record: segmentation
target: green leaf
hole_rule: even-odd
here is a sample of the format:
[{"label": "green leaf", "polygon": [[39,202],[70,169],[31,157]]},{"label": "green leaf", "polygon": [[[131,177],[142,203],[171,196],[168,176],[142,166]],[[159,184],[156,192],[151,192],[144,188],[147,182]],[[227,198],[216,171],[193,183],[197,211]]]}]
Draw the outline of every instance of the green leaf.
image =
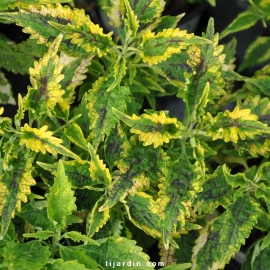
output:
[{"label": "green leaf", "polygon": [[90,118],[88,114],[89,112],[87,108],[87,101],[86,96],[85,94],[82,98],[80,105],[77,108],[76,113],[75,111],[75,116],[80,115],[82,115],[76,121],[76,122],[80,127],[83,133],[85,138],[89,138],[88,137],[90,134],[89,123],[91,122]]},{"label": "green leaf", "polygon": [[167,80],[168,80],[177,86],[184,87],[185,81],[185,73],[190,73],[192,72],[192,68],[190,67],[188,63],[189,57],[188,52],[184,51],[179,54],[173,54],[171,57],[155,66],[159,71],[160,72],[166,76]]},{"label": "green leaf", "polygon": [[122,79],[126,73],[127,66],[126,65],[126,60],[121,56],[119,56],[117,62],[113,65],[114,70],[113,74],[114,80],[107,90],[107,92],[111,91],[113,89],[118,86],[120,86],[120,83]]},{"label": "green leaf", "polygon": [[[8,229],[3,239],[1,240],[0,241],[0,247],[5,246],[7,242],[14,242],[15,240],[15,228],[12,222],[10,222]],[[3,250],[1,250],[0,254],[1,254],[2,254]],[[0,256],[3,256],[1,255]]]},{"label": "green leaf", "polygon": [[230,34],[238,32],[249,28],[256,24],[257,21],[263,18],[263,14],[256,9],[252,7],[238,14],[237,18],[232,21],[220,35],[220,39]]},{"label": "green leaf", "polygon": [[86,252],[86,254],[95,260],[100,265],[105,269],[109,270],[115,267],[120,270],[126,270],[128,266],[132,266],[132,269],[137,270],[141,269],[143,265],[143,269],[153,269],[152,265],[149,261],[149,256],[142,252],[142,248],[135,245],[135,241],[127,239],[123,237],[113,236],[106,239],[99,247],[90,245],[79,246],[78,249]]},{"label": "green leaf", "polygon": [[121,156],[121,158],[116,164],[119,169],[112,173],[113,179],[114,180],[109,188],[109,197],[105,203],[99,208],[99,211],[103,211],[113,206],[119,201],[123,201],[128,194],[134,194],[139,191],[143,190],[145,187],[149,188],[150,181],[157,183],[160,178],[164,177],[167,165],[168,160],[168,156],[159,148],[148,147],[144,147],[133,137],[131,140],[131,144],[127,143],[125,144],[125,148]]},{"label": "green leaf", "polygon": [[67,215],[65,219],[66,223],[67,226],[71,225],[75,223],[82,223],[83,221],[81,218],[75,215],[71,214],[72,215]]},{"label": "green leaf", "polygon": [[117,162],[121,158],[120,156],[124,149],[127,142],[127,138],[125,133],[121,127],[120,124],[116,124],[118,125],[112,130],[110,134],[107,138],[105,142],[105,155],[106,161],[110,168],[111,170],[114,166],[116,161]]},{"label": "green leaf", "polygon": [[196,211],[198,211],[199,216],[202,212],[207,213],[212,213],[220,205],[224,206],[224,207],[228,205],[234,201],[234,195],[235,191],[232,187],[227,181],[224,172],[226,165],[218,167],[212,175],[206,180],[202,186],[203,191],[197,195],[193,203],[194,209]]},{"label": "green leaf", "polygon": [[53,230],[54,228],[54,226],[52,222],[48,217],[47,213],[47,209],[39,209],[35,208],[30,204],[25,205],[20,212],[16,213],[16,215],[22,218],[27,222],[32,225],[35,229],[44,230]]},{"label": "green leaf", "polygon": [[139,135],[139,139],[144,142],[144,146],[154,144],[155,149],[156,148],[164,143],[168,143],[170,139],[181,138],[180,130],[182,129],[182,125],[179,121],[178,123],[176,118],[168,118],[163,110],[159,114],[155,113],[151,115],[147,114],[143,114],[139,117],[134,114],[131,117],[125,114],[114,108],[113,107],[113,111],[116,116],[126,124],[131,127],[130,132],[134,133]]},{"label": "green leaf", "polygon": [[46,231],[38,231],[35,233],[24,233],[23,236],[27,238],[38,238],[40,240],[45,240],[49,238],[49,237],[53,237],[55,234],[55,232],[53,231],[48,231],[44,230]]},{"label": "green leaf", "polygon": [[[93,179],[90,175],[90,162],[88,161],[79,161],[73,160],[71,161],[63,161],[66,177],[67,175],[68,179],[72,185],[73,186],[77,188],[83,188],[92,187],[98,184],[98,182]],[[46,164],[48,163],[37,162],[38,165],[44,169],[51,172],[55,176],[57,172],[57,164]]]},{"label": "green leaf", "polygon": [[7,231],[11,218],[13,218],[15,214],[15,208],[19,211],[21,210],[21,202],[27,202],[27,195],[31,193],[30,186],[36,185],[36,181],[33,178],[31,174],[32,173],[33,157],[31,153],[27,150],[23,149],[18,149],[18,157],[12,159],[9,165],[9,170],[5,171],[0,177],[0,215],[2,216],[1,223],[1,229],[0,240],[3,238]]},{"label": "green leaf", "polygon": [[263,211],[262,210],[259,214],[258,219],[258,221],[256,225],[255,226],[255,227],[264,232],[267,232],[270,225],[270,214],[267,213]]},{"label": "green leaf", "polygon": [[2,72],[0,70],[0,104],[8,104],[15,105],[16,103],[16,102],[13,96],[12,89],[11,91],[11,86],[7,80]]},{"label": "green leaf", "polygon": [[218,44],[218,34],[214,34],[214,19],[210,17],[207,28],[206,33],[203,33],[203,38],[210,40],[212,44],[202,44],[202,46],[194,45],[190,46],[188,50],[189,58],[188,63],[193,72],[185,73],[186,83],[186,88],[184,93],[179,92],[178,96],[184,98],[188,106],[189,113],[195,121],[197,115],[204,115],[204,109],[208,102],[215,103],[214,99],[220,98],[220,96],[225,94],[223,88],[225,85],[223,78],[221,76],[221,66],[224,64],[225,54],[222,54],[223,46]]},{"label": "green leaf", "polygon": [[182,263],[184,264],[180,264],[169,266],[161,269],[168,270],[181,270],[190,269],[190,268],[192,264],[190,263]]},{"label": "green leaf", "polygon": [[17,129],[21,126],[21,121],[24,117],[23,101],[21,94],[18,94],[18,108],[17,113],[14,117],[14,122]]},{"label": "green leaf", "polygon": [[65,261],[76,261],[81,264],[86,265],[84,266],[88,268],[86,269],[97,269],[98,265],[96,261],[92,258],[90,256],[86,255],[86,251],[80,250],[73,250],[63,246],[60,247],[60,252],[61,258]]},{"label": "green leaf", "polygon": [[134,0],[128,0],[130,4],[130,8],[131,7],[140,23],[144,24],[150,22],[160,17],[165,5],[165,1],[161,0],[138,0],[140,1]]},{"label": "green leaf", "polygon": [[196,242],[196,246],[194,247],[192,259],[192,269],[208,270],[210,266],[212,270],[223,268],[230,260],[240,248],[241,244],[245,244],[245,238],[247,238],[257,221],[258,211],[258,204],[253,201],[250,196],[245,196],[240,198],[233,204],[228,206],[226,211],[218,218],[211,221],[206,228],[201,231],[199,237]]},{"label": "green leaf", "polygon": [[74,231],[69,231],[69,232],[64,233],[62,237],[67,238],[69,238],[76,242],[84,241],[86,245],[86,243],[88,243],[93,245],[100,246],[100,244],[96,241],[90,238],[85,235],[81,234],[80,232]]},{"label": "green leaf", "polygon": [[77,270],[86,270],[89,268],[86,268],[84,264],[78,263],[77,260],[69,261],[65,262],[61,259],[57,259],[51,264],[47,264],[44,269],[45,270],[64,270],[68,269]]},{"label": "green leaf", "polygon": [[60,159],[58,165],[57,173],[53,187],[51,187],[50,192],[46,195],[48,202],[48,217],[53,221],[55,226],[60,229],[64,229],[66,226],[66,217],[72,213],[72,211],[76,209],[74,193],[71,189],[71,185],[66,176],[63,163]]},{"label": "green leaf", "polygon": [[98,209],[103,201],[101,199],[97,201],[89,214],[87,218],[88,223],[87,236],[90,237],[91,237],[103,227],[107,222],[110,218],[109,209],[107,209],[101,212],[98,211]]},{"label": "green leaf", "polygon": [[242,71],[248,67],[254,66],[255,65],[262,64],[269,60],[269,56],[270,50],[269,51],[270,43],[270,37],[266,37],[260,36],[256,38],[256,39],[248,48],[245,53],[244,59],[240,66],[239,67],[239,71]]},{"label": "green leaf", "polygon": [[46,125],[39,129],[35,128],[31,128],[28,124],[25,124],[21,129],[22,133],[20,141],[20,145],[22,145],[26,144],[26,147],[31,149],[33,151],[37,152],[41,152],[46,155],[46,151],[47,151],[55,156],[57,155],[57,153],[76,159],[80,160],[80,158],[75,154],[65,147],[61,145],[62,141],[61,139],[52,136],[53,132],[49,131],[45,131],[49,128]]},{"label": "green leaf", "polygon": [[[157,94],[165,95],[166,91],[160,84],[158,75],[157,74],[152,68],[150,69],[146,69],[140,68],[142,69],[137,69],[136,74],[136,78],[139,78],[139,83],[144,86],[144,90],[143,88],[140,92],[136,89],[136,91],[134,91],[139,93],[142,92],[144,93],[147,92],[145,89],[148,89],[148,94],[150,90],[151,91],[155,91],[152,93]],[[136,87],[136,82],[135,85]]]},{"label": "green leaf", "polygon": [[87,96],[88,103],[87,108],[89,109],[90,127],[91,131],[92,129],[91,136],[93,139],[92,146],[96,149],[101,141],[102,141],[105,134],[108,135],[113,127],[117,121],[117,115],[116,117],[112,110],[112,107],[116,107],[118,109],[122,111],[126,109],[126,102],[129,102],[129,89],[125,87],[115,88],[108,92],[106,91],[110,86],[113,83],[114,79],[111,75],[108,79],[102,77],[94,84],[93,89],[89,89],[89,93]]},{"label": "green leaf", "polygon": [[8,242],[4,248],[4,252],[3,256],[4,258],[3,265],[7,267],[11,270],[15,270],[19,269],[24,270],[39,270],[45,265],[50,254],[49,248],[42,246],[39,241],[32,241],[22,244],[14,242]]},{"label": "green leaf", "polygon": [[171,234],[176,231],[177,222],[179,222],[182,227],[185,225],[185,219],[190,216],[190,211],[191,203],[199,192],[202,191],[200,178],[202,177],[198,173],[198,164],[192,165],[189,161],[187,155],[181,155],[180,158],[170,165],[168,174],[163,178],[161,179],[159,187],[160,189],[159,193],[159,197],[156,202],[155,209],[156,213],[161,213],[161,218],[160,223],[163,228],[163,241],[166,249],[169,247],[169,241]]},{"label": "green leaf", "polygon": [[269,97],[269,92],[267,87],[268,87],[270,81],[269,74],[264,74],[256,73],[256,74],[254,77],[250,78],[245,78],[246,85],[245,83],[245,86],[251,91],[256,93],[254,94],[261,94],[265,95]]},{"label": "green leaf", "polygon": [[74,144],[87,151],[88,150],[87,143],[85,139],[82,131],[79,125],[75,123],[73,123],[71,124],[66,126],[66,127],[64,130],[65,135],[69,138],[70,141],[74,143]]},{"label": "green leaf", "polygon": [[[199,235],[198,231],[193,230],[191,231],[190,231],[186,234],[181,234],[181,236],[180,238],[176,238],[174,239],[177,244],[179,247],[179,249],[175,249],[173,255],[173,259],[175,259],[178,264],[181,263],[186,263],[191,262],[192,252],[193,248],[195,245],[195,241],[198,237]],[[170,254],[168,254],[168,259],[170,259]]]},{"label": "green leaf", "polygon": [[137,16],[135,14],[134,8],[131,7],[129,0],[124,0],[125,10],[126,14],[125,14],[127,18],[125,19],[124,20],[126,25],[127,25],[131,32],[133,37],[136,37],[137,32],[139,25],[139,21],[137,20]]},{"label": "green leaf", "polygon": [[0,49],[6,52],[0,55],[0,67],[4,67],[5,69],[14,73],[27,74],[29,73],[29,68],[33,66],[37,58],[41,58],[47,50],[46,46],[39,44],[34,40],[28,39],[18,44],[13,43],[13,42],[4,36],[4,35],[0,34],[1,39],[0,42]]},{"label": "green leaf", "polygon": [[269,268],[270,256],[270,247],[268,247],[261,250],[260,251],[258,255],[254,260],[252,264],[253,269],[261,270]]},{"label": "green leaf", "polygon": [[168,59],[171,55],[175,53],[179,53],[183,50],[186,49],[189,44],[194,42],[199,43],[210,43],[205,39],[197,37],[193,37],[193,34],[187,34],[185,30],[179,30],[178,28],[174,29],[170,28],[171,29],[165,29],[161,32],[155,35],[155,33],[148,30],[142,35],[142,47],[140,48],[141,52],[141,56],[144,62],[150,65],[157,64]]},{"label": "green leaf", "polygon": [[[164,16],[160,17],[158,21],[156,26],[153,31],[156,33],[161,32],[165,29],[172,28],[174,28],[173,29],[177,27],[177,25],[182,17],[183,17],[183,14],[180,14],[176,16]],[[148,9],[145,10],[148,11]]]},{"label": "green leaf", "polygon": [[160,213],[154,211],[155,202],[150,195],[142,192],[138,192],[133,196],[128,195],[126,199],[127,203],[125,205],[129,218],[134,225],[153,237],[161,239],[162,237],[162,228],[159,224],[160,217]]},{"label": "green leaf", "polygon": [[233,112],[226,110],[223,114],[223,112],[218,113],[218,115],[213,118],[208,112],[207,116],[204,116],[204,119],[209,121],[209,128],[208,135],[213,136],[213,140],[220,139],[224,139],[225,142],[231,141],[237,144],[238,140],[238,135],[243,141],[248,137],[253,139],[255,135],[270,134],[270,129],[267,125],[262,123],[263,122],[258,121],[258,116],[251,114],[251,109],[245,109],[241,110],[237,105]]}]

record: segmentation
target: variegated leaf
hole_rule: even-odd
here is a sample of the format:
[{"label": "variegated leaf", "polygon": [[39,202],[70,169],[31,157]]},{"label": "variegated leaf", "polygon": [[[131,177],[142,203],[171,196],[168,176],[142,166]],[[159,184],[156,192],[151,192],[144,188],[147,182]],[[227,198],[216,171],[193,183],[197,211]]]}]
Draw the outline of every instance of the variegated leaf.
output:
[{"label": "variegated leaf", "polygon": [[262,123],[263,122],[258,121],[258,115],[252,114],[250,109],[245,109],[241,110],[237,105],[233,111],[233,112],[226,110],[223,114],[223,112],[218,113],[218,115],[213,118],[209,113],[203,118],[209,122],[209,129],[208,134],[213,136],[213,140],[220,139],[224,139],[225,142],[231,141],[237,143],[239,139],[238,136],[244,141],[247,137],[253,139],[255,135],[265,135],[270,134],[270,129],[267,125]]},{"label": "variegated leaf", "polygon": [[139,117],[133,114],[132,117],[125,114],[114,108],[113,107],[113,112],[118,118],[131,127],[130,132],[133,133],[138,134],[140,141],[144,142],[144,146],[154,144],[155,149],[156,148],[164,143],[168,143],[170,139],[181,138],[181,132],[182,126],[180,122],[177,122],[176,118],[168,118],[163,110],[159,114],[155,113],[151,114],[153,115],[147,114],[143,114]]},{"label": "variegated leaf", "polygon": [[26,124],[20,129],[23,133],[20,140],[20,145],[24,145],[25,144],[27,148],[29,148],[33,151],[38,152],[42,152],[44,155],[47,151],[50,153],[55,156],[57,153],[74,158],[75,159],[80,159],[78,156],[65,147],[61,145],[62,141],[62,140],[51,135],[54,133],[50,131],[47,131],[48,127],[46,125],[39,129],[35,128],[31,128],[28,124]]},{"label": "variegated leaf", "polygon": [[62,39],[62,35],[59,35],[50,47],[47,54],[45,54],[43,58],[38,61],[40,62],[35,62],[34,67],[29,69],[32,87],[29,87],[27,96],[23,99],[23,105],[25,110],[31,110],[35,114],[36,118],[40,117],[44,114],[51,116],[54,108],[56,104],[63,102],[62,97],[65,91],[61,87],[59,83],[64,77],[61,73],[62,65],[58,64],[58,59],[57,52]]},{"label": "variegated leaf", "polygon": [[114,80],[115,79],[111,76],[107,79],[102,77],[94,84],[93,89],[90,89],[88,94],[86,98],[88,102],[87,108],[89,109],[89,117],[91,122],[90,127],[91,131],[91,136],[93,139],[92,146],[96,149],[101,141],[103,140],[104,135],[109,135],[110,131],[114,127],[116,122],[118,118],[112,111],[112,107],[116,107],[118,109],[122,111],[126,108],[126,104],[129,100],[129,89],[125,87],[118,87],[108,92],[106,90],[110,87]]},{"label": "variegated leaf", "polygon": [[10,169],[5,171],[0,177],[0,215],[2,216],[1,221],[1,230],[0,239],[2,239],[7,231],[11,218],[13,218],[15,213],[16,208],[19,212],[21,209],[21,202],[27,202],[27,195],[31,193],[30,186],[36,185],[36,182],[31,175],[32,171],[33,159],[33,154],[28,150],[22,148],[18,150],[13,149],[13,151],[18,151],[18,156],[10,158],[9,167]]}]

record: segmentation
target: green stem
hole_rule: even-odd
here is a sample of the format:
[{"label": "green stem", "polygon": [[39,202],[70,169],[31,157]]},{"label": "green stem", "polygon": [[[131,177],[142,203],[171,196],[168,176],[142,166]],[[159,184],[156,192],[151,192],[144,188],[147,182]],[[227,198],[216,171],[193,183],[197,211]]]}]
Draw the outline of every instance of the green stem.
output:
[{"label": "green stem", "polygon": [[80,115],[77,115],[71,119],[67,122],[65,123],[67,124],[63,125],[54,131],[53,130],[53,134],[55,134],[62,130],[68,125],[72,123],[78,119],[78,118],[82,116],[82,114],[78,114]]},{"label": "green stem", "polygon": [[59,241],[61,237],[61,235],[60,231],[57,231],[54,236],[52,240],[51,253],[51,257],[54,257],[57,252],[58,252],[59,248],[58,245],[59,247]]}]

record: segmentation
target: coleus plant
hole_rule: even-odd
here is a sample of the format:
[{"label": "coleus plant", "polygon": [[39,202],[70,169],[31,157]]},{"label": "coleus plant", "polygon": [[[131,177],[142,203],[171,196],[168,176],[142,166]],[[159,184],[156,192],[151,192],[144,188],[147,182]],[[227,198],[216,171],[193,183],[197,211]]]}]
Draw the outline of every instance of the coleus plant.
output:
[{"label": "coleus plant", "polygon": [[[250,247],[243,269],[268,269],[270,245],[269,225],[270,163],[261,157],[268,158],[270,150],[269,110],[270,106],[268,86],[270,69],[269,64],[250,78],[242,76],[234,71],[235,39],[225,45],[218,45],[219,35],[214,30],[214,19],[210,19],[205,33],[200,37],[176,27],[180,17],[162,16],[164,0],[126,0],[112,1],[108,13],[111,22],[119,31],[115,38],[93,23],[83,10],[76,9],[60,0],[31,0],[23,1],[5,0],[0,3],[0,19],[2,23],[16,23],[31,37],[17,45],[1,34],[1,67],[14,73],[29,74],[31,83],[25,96],[18,95],[18,109],[14,118],[3,115],[0,119],[1,145],[0,207],[1,223],[0,246],[0,267],[6,269],[110,269],[116,267],[126,270],[127,262],[132,262],[132,269],[154,269],[154,263],[150,263],[147,251],[154,241],[159,241],[161,260],[165,269],[222,269],[236,253],[255,227],[265,235]],[[167,111],[156,111],[155,98],[174,94],[185,102],[186,108],[183,119],[172,118]],[[1,103],[14,103],[9,84],[1,72]],[[230,101],[238,101],[231,111],[222,109]],[[234,81],[244,81],[243,87],[233,92]],[[257,165],[249,166],[249,159],[257,160]],[[139,238],[149,239],[139,245]],[[266,1],[256,1],[263,7]]]}]

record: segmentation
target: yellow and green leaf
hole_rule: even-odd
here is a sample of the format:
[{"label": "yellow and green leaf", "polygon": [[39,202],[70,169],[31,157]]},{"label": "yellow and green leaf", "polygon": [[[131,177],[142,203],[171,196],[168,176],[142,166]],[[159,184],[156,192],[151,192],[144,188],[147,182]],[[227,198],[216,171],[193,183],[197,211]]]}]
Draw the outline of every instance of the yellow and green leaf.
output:
[{"label": "yellow and green leaf", "polygon": [[182,124],[178,122],[176,118],[169,118],[163,110],[158,115],[157,113],[149,114],[143,114],[139,117],[134,114],[131,117],[125,114],[114,108],[113,107],[113,111],[116,116],[131,128],[130,131],[132,133],[138,134],[140,141],[144,142],[144,146],[147,146],[153,144],[155,148],[156,148],[164,143],[168,143],[172,139],[181,138],[181,130],[183,129]]},{"label": "yellow and green leaf", "polygon": [[[252,140],[247,139],[243,141],[239,141],[235,146],[241,156],[245,150],[249,152],[253,157],[257,157],[258,154],[265,157],[269,157],[270,147],[270,134],[259,134],[254,136]],[[260,98],[260,96],[249,96],[241,105],[241,109],[250,109],[252,114],[258,116],[258,120],[262,123],[270,125],[270,103],[268,98]]]},{"label": "yellow and green leaf", "polygon": [[[20,26],[24,27],[23,32],[30,34],[32,39],[37,39],[38,44],[45,44],[49,47],[55,39],[62,32],[57,29],[49,24],[49,21],[58,23],[59,22],[66,26],[69,23],[76,25],[78,17],[82,19],[86,18],[85,11],[77,9],[72,10],[68,5],[63,6],[59,4],[55,5],[49,5],[49,4],[45,6],[41,5],[31,5],[24,9],[20,9],[19,12],[7,12],[1,13],[1,18],[11,22],[16,22]],[[72,43],[64,37],[60,49],[72,55],[85,54],[85,50]]]},{"label": "yellow and green leaf", "polygon": [[80,14],[74,14],[74,23],[70,22],[66,24],[56,20],[48,22],[51,26],[55,28],[64,33],[65,39],[70,39],[72,44],[75,44],[80,47],[88,53],[90,52],[94,54],[97,53],[99,57],[106,55],[109,51],[115,45],[112,41],[112,32],[104,35],[103,30],[99,25],[93,23],[88,16],[84,14],[83,10],[78,10],[74,9],[74,11],[80,12]]},{"label": "yellow and green leaf", "polygon": [[30,110],[34,113],[37,118],[41,117],[44,113],[51,117],[55,104],[63,102],[62,97],[65,91],[61,89],[61,85],[58,83],[65,77],[61,73],[62,65],[58,64],[58,59],[57,52],[62,39],[62,35],[59,35],[50,47],[47,54],[37,62],[34,63],[34,68],[29,69],[30,74],[30,78],[32,86],[28,88],[28,92],[27,96],[23,99],[23,105],[25,110]]},{"label": "yellow and green leaf", "polygon": [[89,214],[87,220],[88,224],[87,225],[87,236],[90,237],[91,237],[97,232],[107,223],[110,218],[109,208],[101,212],[98,211],[98,209],[101,205],[103,202],[102,200],[98,200],[95,204],[93,208]]},{"label": "yellow and green leaf", "polygon": [[22,7],[26,7],[30,5],[42,5],[49,4],[66,3],[73,1],[71,0],[2,0],[0,4],[0,10],[8,10],[8,8]]},{"label": "yellow and green leaf", "polygon": [[67,238],[71,239],[76,242],[84,242],[85,244],[88,243],[98,246],[100,246],[99,242],[96,241],[88,237],[80,232],[76,231],[69,231],[63,234],[63,238]]},{"label": "yellow and green leaf", "polygon": [[134,0],[128,0],[132,9],[140,22],[143,24],[151,22],[154,20],[159,18],[165,6],[165,1],[163,0],[138,0],[140,1]]},{"label": "yellow and green leaf", "polygon": [[88,150],[90,154],[91,158],[90,165],[90,175],[92,178],[93,179],[107,186],[111,185],[112,177],[110,173],[109,170],[103,162],[99,157],[94,149],[91,145],[92,144],[88,143]]},{"label": "yellow and green leaf", "polygon": [[21,202],[27,202],[27,195],[31,193],[30,186],[36,185],[36,182],[31,175],[32,171],[33,159],[33,154],[28,150],[22,149],[14,149],[12,150],[18,152],[18,156],[14,157],[10,157],[9,166],[10,169],[5,171],[0,177],[0,205],[1,225],[1,231],[0,238],[2,239],[6,233],[11,219],[15,214],[15,210],[21,211]]},{"label": "yellow and green leaf", "polygon": [[20,140],[20,145],[24,145],[24,143],[28,149],[29,147],[32,151],[36,152],[40,152],[44,154],[48,152],[55,156],[59,153],[60,154],[76,159],[80,159],[78,156],[62,145],[61,146],[62,140],[53,136],[52,137],[53,133],[52,131],[47,131],[48,127],[46,125],[39,129],[35,128],[31,128],[28,124],[26,124],[21,128],[22,134]]},{"label": "yellow and green leaf", "polygon": [[218,115],[213,118],[209,113],[203,118],[209,122],[209,129],[208,134],[213,136],[213,140],[220,139],[224,139],[225,142],[231,141],[237,144],[240,136],[241,140],[245,140],[247,137],[253,139],[255,135],[265,135],[270,134],[270,129],[267,125],[262,123],[263,122],[258,121],[258,115],[252,114],[250,109],[245,109],[241,110],[237,105],[233,112],[226,110],[223,114],[223,112],[218,113]]},{"label": "yellow and green leaf", "polygon": [[138,28],[139,26],[139,22],[136,15],[135,14],[135,10],[131,7],[130,2],[129,0],[123,0],[125,8],[125,10],[124,12],[126,16],[125,20],[124,18],[125,25],[127,25],[129,30],[130,30],[132,37],[136,38]]},{"label": "yellow and green leaf", "polygon": [[187,34],[185,30],[174,29],[165,29],[161,32],[155,35],[155,33],[148,30],[146,32],[142,37],[143,41],[142,40],[141,56],[144,62],[150,65],[157,64],[169,58],[172,54],[179,53],[184,49],[186,49],[194,34]]}]

